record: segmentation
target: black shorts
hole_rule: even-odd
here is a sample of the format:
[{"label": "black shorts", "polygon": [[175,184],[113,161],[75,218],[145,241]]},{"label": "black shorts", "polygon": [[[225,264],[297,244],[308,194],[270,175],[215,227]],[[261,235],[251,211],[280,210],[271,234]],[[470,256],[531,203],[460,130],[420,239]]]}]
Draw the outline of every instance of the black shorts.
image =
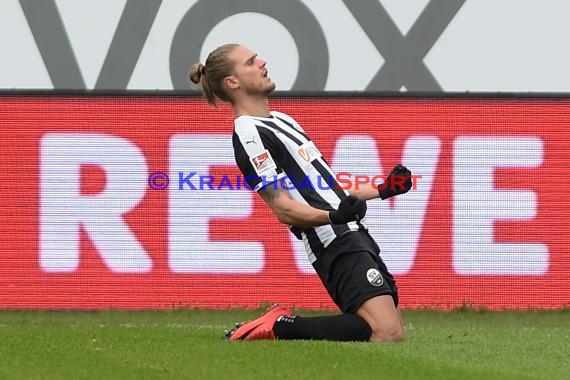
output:
[{"label": "black shorts", "polygon": [[367,300],[380,295],[391,295],[396,306],[398,306],[398,294],[395,281],[379,255],[380,251],[379,247],[366,231],[350,231],[336,238],[318,257],[313,266],[335,304],[345,313],[353,313]]}]

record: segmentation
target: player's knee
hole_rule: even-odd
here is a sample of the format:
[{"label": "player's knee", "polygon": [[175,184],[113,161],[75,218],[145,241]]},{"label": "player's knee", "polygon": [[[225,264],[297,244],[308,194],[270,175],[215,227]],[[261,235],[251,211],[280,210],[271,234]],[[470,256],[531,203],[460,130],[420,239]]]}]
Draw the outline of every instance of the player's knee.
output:
[{"label": "player's knee", "polygon": [[377,329],[373,330],[370,339],[371,342],[383,343],[390,342],[400,342],[405,340],[405,335],[402,327],[398,325],[399,326],[391,326]]}]

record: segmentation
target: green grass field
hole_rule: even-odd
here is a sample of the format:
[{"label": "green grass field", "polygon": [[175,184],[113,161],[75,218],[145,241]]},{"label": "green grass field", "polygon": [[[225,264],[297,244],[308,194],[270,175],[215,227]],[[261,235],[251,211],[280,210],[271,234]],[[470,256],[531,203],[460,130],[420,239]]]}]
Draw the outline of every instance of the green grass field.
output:
[{"label": "green grass field", "polygon": [[394,344],[346,343],[315,341],[264,341],[231,343],[221,340],[223,330],[239,320],[250,319],[260,314],[261,310],[233,310],[223,311],[178,310],[145,312],[22,312],[0,311],[0,379],[271,379],[276,378],[299,379],[570,379],[570,310],[551,312],[492,312],[465,310],[444,313],[431,311],[404,311],[407,342]]}]

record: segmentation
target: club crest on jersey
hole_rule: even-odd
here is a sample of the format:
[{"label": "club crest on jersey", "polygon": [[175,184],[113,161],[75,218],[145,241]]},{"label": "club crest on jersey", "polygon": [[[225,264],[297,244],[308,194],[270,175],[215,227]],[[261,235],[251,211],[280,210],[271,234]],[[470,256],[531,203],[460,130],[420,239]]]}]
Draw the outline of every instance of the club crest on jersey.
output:
[{"label": "club crest on jersey", "polygon": [[321,154],[312,141],[310,141],[303,144],[298,148],[297,152],[301,159],[302,159],[307,162],[311,162],[315,159],[321,156]]},{"label": "club crest on jersey", "polygon": [[256,156],[252,157],[250,160],[256,172],[260,176],[269,171],[276,169],[276,165],[273,160],[268,150],[266,150]]},{"label": "club crest on jersey", "polygon": [[384,282],[383,278],[381,274],[378,270],[374,268],[370,268],[367,272],[366,274],[367,278],[371,285],[376,286],[382,286]]}]

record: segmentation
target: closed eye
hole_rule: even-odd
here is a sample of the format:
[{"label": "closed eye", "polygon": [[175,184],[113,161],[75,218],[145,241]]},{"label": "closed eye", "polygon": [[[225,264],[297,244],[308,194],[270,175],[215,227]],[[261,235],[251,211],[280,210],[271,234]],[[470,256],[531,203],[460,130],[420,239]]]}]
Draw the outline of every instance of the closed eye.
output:
[{"label": "closed eye", "polygon": [[253,56],[248,59],[246,63],[248,64],[246,65],[253,65],[254,62],[257,56],[257,54],[254,54]]}]

